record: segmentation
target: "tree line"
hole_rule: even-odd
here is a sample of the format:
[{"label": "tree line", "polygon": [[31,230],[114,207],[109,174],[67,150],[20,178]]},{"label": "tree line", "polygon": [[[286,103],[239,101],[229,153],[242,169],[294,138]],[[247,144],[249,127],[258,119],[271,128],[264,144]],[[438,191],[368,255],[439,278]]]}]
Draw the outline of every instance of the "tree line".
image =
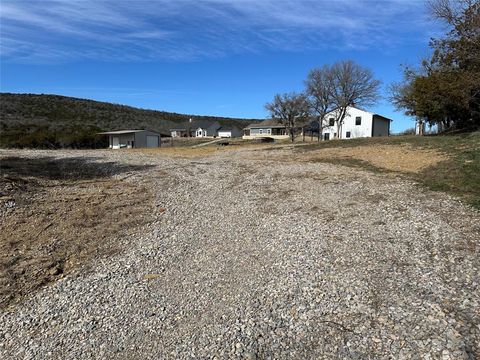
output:
[{"label": "tree line", "polygon": [[[403,81],[389,85],[390,99],[396,108],[415,118],[421,124],[437,125],[439,131],[451,130],[472,131],[480,128],[480,2],[476,0],[432,0],[428,4],[432,16],[446,23],[451,28],[443,38],[431,40],[430,45],[433,51],[431,58],[423,61],[419,69],[405,68]],[[374,76],[371,70],[348,60],[312,69],[305,80],[305,90],[300,93],[293,92],[275,95],[272,102],[265,104],[271,118],[281,123],[287,128],[293,142],[296,128],[315,117],[318,126],[318,140],[322,135],[322,130],[331,124],[325,122],[327,114],[333,118],[339,137],[349,106],[362,107],[374,105],[379,98],[380,82]]]},{"label": "tree line", "polygon": [[97,133],[104,131],[127,129],[147,129],[159,132],[163,135],[170,133],[169,129],[179,127],[190,119],[209,122],[218,122],[221,126],[230,127],[243,127],[248,123],[261,121],[257,119],[244,119],[180,114],[161,111],[142,109],[121,105],[55,95],[0,93],[0,147],[23,148],[95,148],[109,146],[106,137]]},{"label": "tree line", "polygon": [[423,60],[419,68],[405,67],[403,81],[392,85],[391,90],[391,99],[396,108],[404,110],[406,114],[415,116],[418,122],[438,126],[440,131],[445,130],[475,130],[480,128],[480,2],[476,0],[435,0],[428,3],[430,12],[434,18],[447,25],[449,30],[442,38],[430,40],[430,46],[432,53],[431,58]]}]

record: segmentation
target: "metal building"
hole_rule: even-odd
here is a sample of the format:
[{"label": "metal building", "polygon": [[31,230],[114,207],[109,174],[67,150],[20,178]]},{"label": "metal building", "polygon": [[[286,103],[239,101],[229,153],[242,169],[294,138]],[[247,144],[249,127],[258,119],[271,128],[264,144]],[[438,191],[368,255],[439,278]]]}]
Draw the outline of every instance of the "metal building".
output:
[{"label": "metal building", "polygon": [[98,133],[109,136],[109,148],[113,149],[130,148],[153,148],[160,147],[161,143],[161,135],[155,132],[147,130],[121,130],[117,131],[113,131]]}]

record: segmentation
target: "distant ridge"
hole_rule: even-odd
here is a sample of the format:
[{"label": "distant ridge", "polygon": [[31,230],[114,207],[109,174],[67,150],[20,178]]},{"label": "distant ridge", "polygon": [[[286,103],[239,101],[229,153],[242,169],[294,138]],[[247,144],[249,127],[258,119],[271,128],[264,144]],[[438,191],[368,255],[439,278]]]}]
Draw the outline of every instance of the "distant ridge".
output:
[{"label": "distant ridge", "polygon": [[124,105],[50,94],[30,94],[0,93],[0,147],[44,147],[48,148],[63,147],[104,147],[103,138],[96,136],[96,132],[123,129],[149,129],[165,134],[169,134],[169,129],[174,128],[190,119],[217,122],[223,126],[243,128],[249,124],[260,120],[181,114],[162,111],[142,109]]}]

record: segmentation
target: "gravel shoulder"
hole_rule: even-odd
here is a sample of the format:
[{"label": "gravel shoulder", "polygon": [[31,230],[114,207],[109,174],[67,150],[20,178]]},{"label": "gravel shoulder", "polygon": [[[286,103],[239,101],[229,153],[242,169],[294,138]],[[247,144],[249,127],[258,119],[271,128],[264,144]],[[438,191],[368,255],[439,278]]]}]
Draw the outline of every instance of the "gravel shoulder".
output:
[{"label": "gravel shoulder", "polygon": [[[235,358],[402,359],[475,359],[480,357],[480,298],[479,279],[480,213],[447,195],[424,190],[407,180],[329,164],[284,162],[272,159],[265,150],[246,149],[187,159],[152,153],[96,151],[56,151],[54,156],[71,157],[95,155],[98,161],[147,166],[123,181],[148,187],[153,199],[148,222],[127,232],[115,235],[123,250],[108,256],[99,256],[88,270],[80,267],[16,305],[0,311],[0,359],[28,358],[81,359]],[[22,151],[24,157],[49,156],[49,151]],[[286,147],[274,152],[287,158],[293,149]]]}]

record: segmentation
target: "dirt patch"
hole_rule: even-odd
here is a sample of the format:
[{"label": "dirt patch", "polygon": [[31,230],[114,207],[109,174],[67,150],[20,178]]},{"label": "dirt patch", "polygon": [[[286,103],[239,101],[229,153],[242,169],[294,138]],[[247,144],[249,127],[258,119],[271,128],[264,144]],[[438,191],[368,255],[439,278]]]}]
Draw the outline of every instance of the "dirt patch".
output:
[{"label": "dirt patch", "polygon": [[425,169],[448,159],[446,155],[436,150],[415,148],[408,145],[373,145],[369,146],[365,146],[342,148],[329,148],[321,149],[310,153],[304,158],[309,161],[327,159],[329,160],[337,158],[342,159],[353,159],[367,162],[375,167],[393,171],[401,172],[418,173]]},{"label": "dirt patch", "polygon": [[[146,167],[121,165],[114,163],[99,163],[87,158],[37,158],[33,159],[12,157],[1,159],[0,198],[0,308],[5,307],[21,299],[26,295],[63,276],[79,266],[88,266],[94,259],[120,251],[123,245],[117,241],[120,234],[126,235],[150,220],[148,215],[152,206],[151,196],[147,188],[124,179],[132,172],[142,170]],[[119,178],[111,175],[125,175]]]}]

